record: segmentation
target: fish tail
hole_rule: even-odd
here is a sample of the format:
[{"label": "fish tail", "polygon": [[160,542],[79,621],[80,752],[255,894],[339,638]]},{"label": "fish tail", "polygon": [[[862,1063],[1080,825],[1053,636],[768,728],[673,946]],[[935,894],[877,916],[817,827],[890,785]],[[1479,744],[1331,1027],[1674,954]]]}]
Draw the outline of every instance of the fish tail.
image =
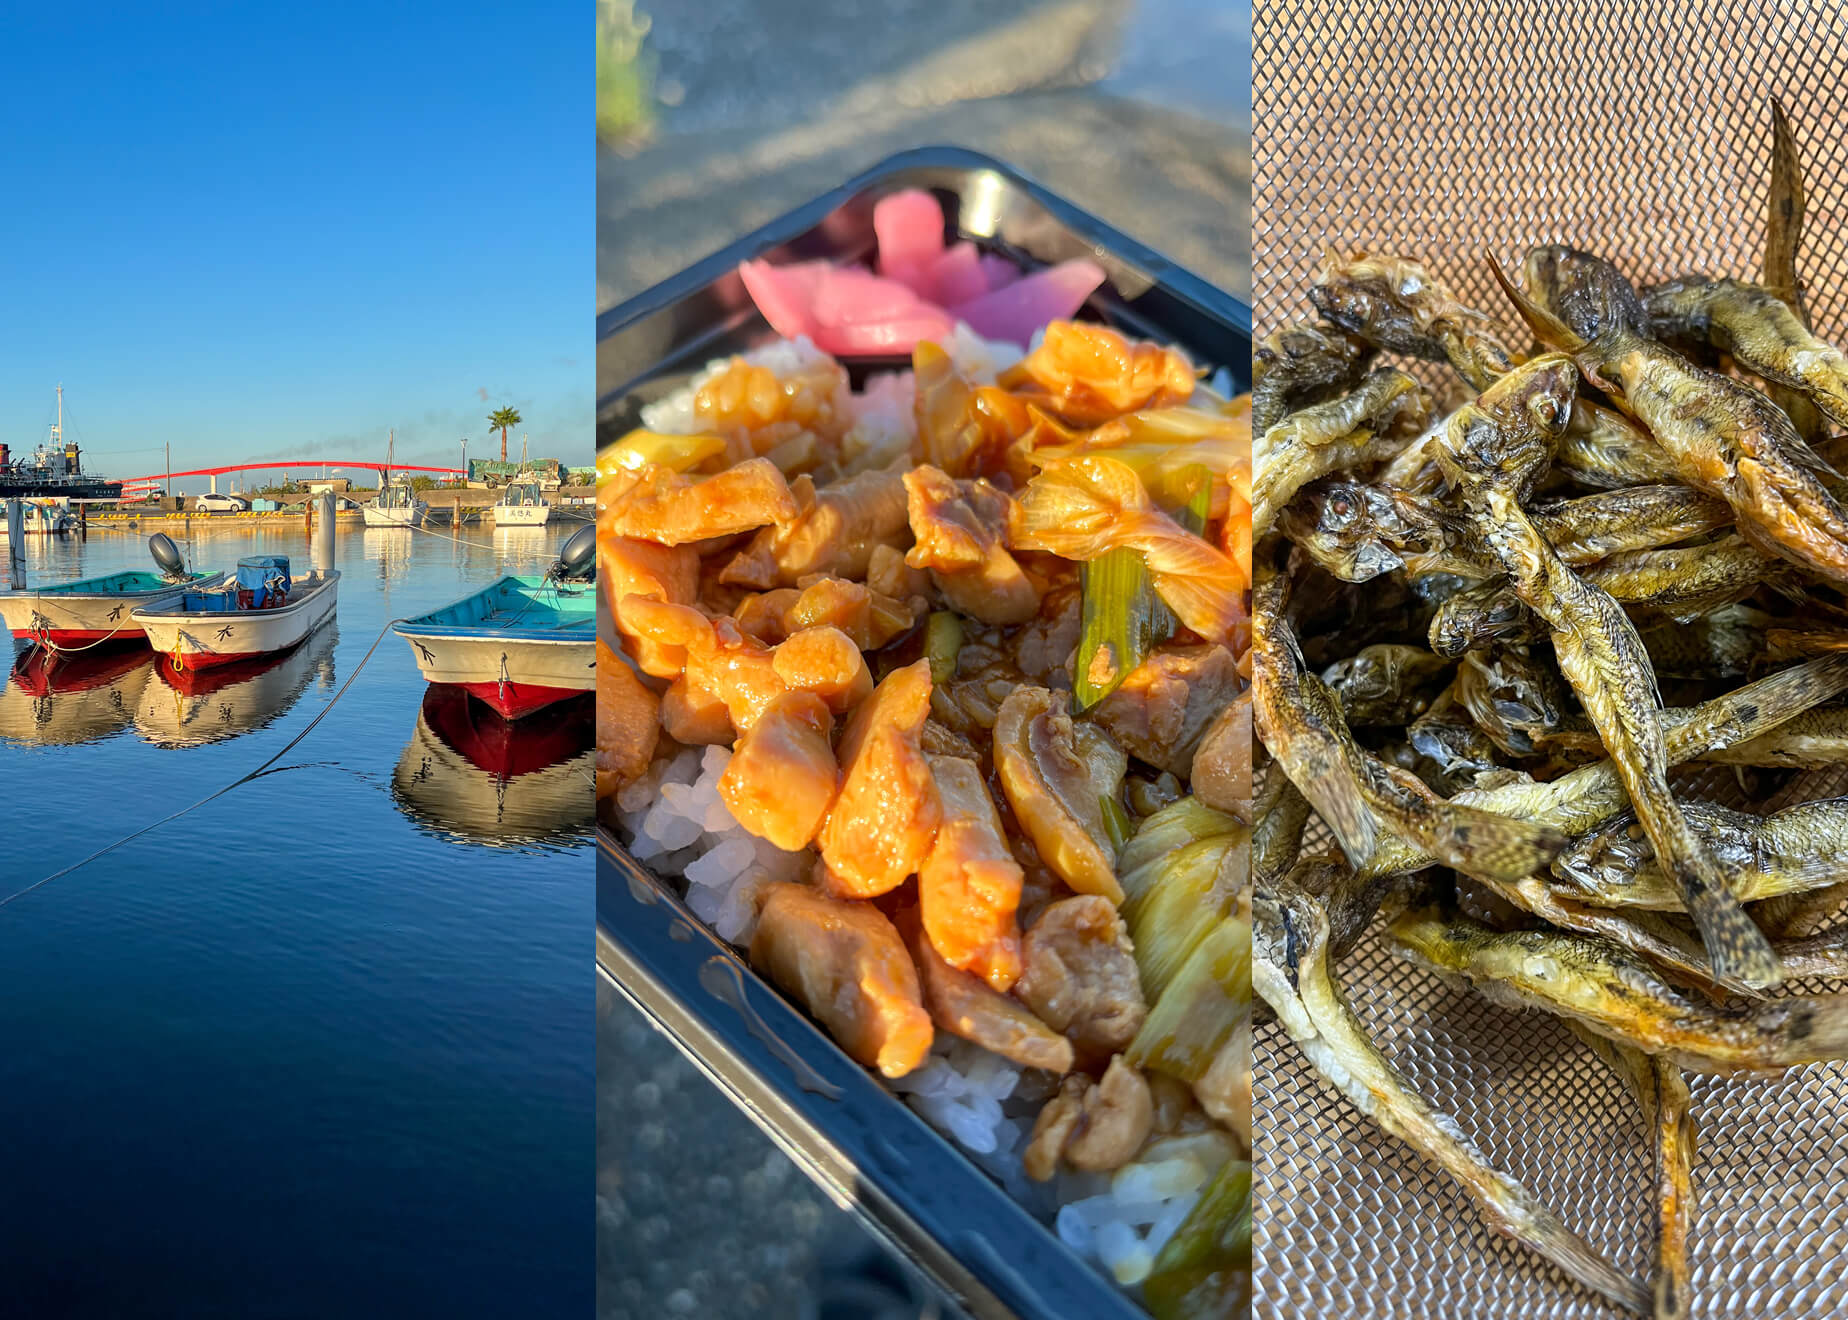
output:
[{"label": "fish tail", "polygon": [[1512,282],[1497,260],[1490,256],[1488,263],[1495,279],[1535,336],[1542,343],[1554,349],[1575,353],[1585,347],[1587,342],[1568,328],[1564,322],[1532,300]]},{"label": "fish tail", "polygon": [[1486,880],[1515,881],[1547,868],[1568,840],[1556,827],[1468,807],[1446,806],[1418,822],[1399,821],[1436,860],[1465,874]]},{"label": "fish tail", "polygon": [[1782,965],[1768,938],[1741,906],[1724,876],[1703,845],[1693,840],[1693,847],[1671,868],[1686,907],[1700,933],[1717,979],[1725,984],[1761,990],[1779,984],[1783,978]]}]

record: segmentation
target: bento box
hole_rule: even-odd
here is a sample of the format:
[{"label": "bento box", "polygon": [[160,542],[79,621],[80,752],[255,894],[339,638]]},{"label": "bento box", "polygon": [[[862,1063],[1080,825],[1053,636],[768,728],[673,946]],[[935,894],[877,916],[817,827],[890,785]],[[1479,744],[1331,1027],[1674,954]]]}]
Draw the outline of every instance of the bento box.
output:
[{"label": "bento box", "polygon": [[[599,830],[597,961],[600,972],[832,1196],[974,1316],[1045,1318],[1139,1316],[1135,1303],[837,1044],[692,912],[673,885],[651,874],[607,827]],[[989,157],[961,149],[942,147],[903,152],[598,318],[598,447],[637,426],[644,407],[680,389],[711,359],[746,350],[775,337],[737,273],[742,261],[862,260],[873,252],[873,204],[899,190],[926,189],[938,199],[953,236],[1032,270],[1082,256],[1102,266],[1106,279],[1078,313],[1136,338],[1171,343],[1236,392],[1249,387],[1250,308]],[[846,363],[856,377],[900,364],[861,357]]]}]

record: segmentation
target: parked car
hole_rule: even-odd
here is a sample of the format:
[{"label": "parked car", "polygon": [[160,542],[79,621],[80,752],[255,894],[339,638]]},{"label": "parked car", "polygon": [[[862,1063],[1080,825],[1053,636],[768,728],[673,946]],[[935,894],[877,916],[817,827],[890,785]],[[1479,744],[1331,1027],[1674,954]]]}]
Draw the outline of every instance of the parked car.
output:
[{"label": "parked car", "polygon": [[195,497],[194,510],[202,513],[225,512],[234,513],[248,511],[249,501],[240,496],[221,493],[206,493]]}]

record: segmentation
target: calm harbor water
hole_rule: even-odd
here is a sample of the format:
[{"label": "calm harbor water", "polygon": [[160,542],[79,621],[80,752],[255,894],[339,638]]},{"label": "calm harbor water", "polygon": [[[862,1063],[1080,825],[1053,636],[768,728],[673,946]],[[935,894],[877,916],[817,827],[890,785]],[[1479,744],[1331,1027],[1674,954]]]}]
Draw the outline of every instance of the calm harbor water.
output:
[{"label": "calm harbor water", "polygon": [[[401,638],[387,636],[346,695],[275,771],[0,909],[0,1307],[3,1313],[276,1317],[347,1315],[586,1315],[592,1306],[593,1038],[590,699],[511,737],[489,715],[423,683]],[[325,709],[389,620],[438,607],[505,572],[542,572],[573,525],[433,534],[340,528],[338,620],[288,658],[182,690],[144,652],[89,662],[49,684],[33,671],[10,672],[0,700],[0,898],[231,782],[268,759]],[[46,583],[150,564],[141,535],[94,531],[88,543],[30,537],[29,581]],[[312,562],[302,529],[220,530],[196,527],[190,547],[195,568],[229,568],[244,554],[277,553]]]}]

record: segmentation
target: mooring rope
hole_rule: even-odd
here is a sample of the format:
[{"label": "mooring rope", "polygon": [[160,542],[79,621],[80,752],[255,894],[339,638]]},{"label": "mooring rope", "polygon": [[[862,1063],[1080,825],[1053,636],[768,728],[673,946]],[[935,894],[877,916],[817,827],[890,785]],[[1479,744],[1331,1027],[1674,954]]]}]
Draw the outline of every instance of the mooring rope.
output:
[{"label": "mooring rope", "polygon": [[0,909],[59,878],[70,874],[132,841],[190,813],[269,772],[273,766],[308,736],[346,694],[393,626],[405,620],[400,618],[387,621],[356,667],[334,696],[296,736],[259,766],[193,804],[171,813],[116,840],[75,862],[1,898]]}]

